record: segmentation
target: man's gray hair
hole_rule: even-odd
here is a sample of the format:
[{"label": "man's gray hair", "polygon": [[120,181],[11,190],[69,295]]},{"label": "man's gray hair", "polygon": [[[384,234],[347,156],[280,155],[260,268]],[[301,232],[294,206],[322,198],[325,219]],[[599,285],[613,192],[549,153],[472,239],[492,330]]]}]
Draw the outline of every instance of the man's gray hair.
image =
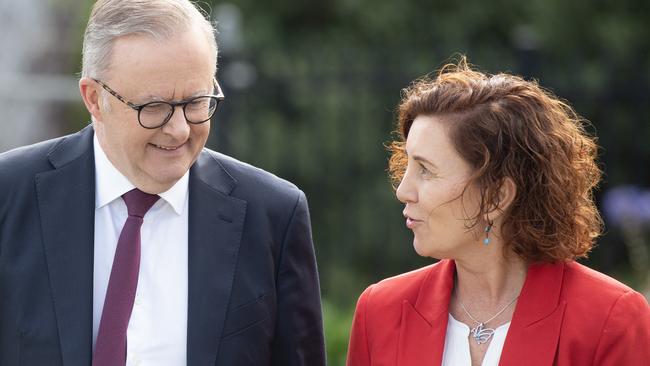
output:
[{"label": "man's gray hair", "polygon": [[112,48],[114,40],[120,37],[133,34],[150,36],[156,39],[166,39],[181,31],[185,31],[193,26],[197,26],[204,31],[208,41],[213,46],[216,61],[217,47],[215,37],[215,29],[207,18],[197,6],[188,0],[98,0],[93,7],[85,33],[83,45],[82,77],[88,77],[101,78],[110,66]]}]

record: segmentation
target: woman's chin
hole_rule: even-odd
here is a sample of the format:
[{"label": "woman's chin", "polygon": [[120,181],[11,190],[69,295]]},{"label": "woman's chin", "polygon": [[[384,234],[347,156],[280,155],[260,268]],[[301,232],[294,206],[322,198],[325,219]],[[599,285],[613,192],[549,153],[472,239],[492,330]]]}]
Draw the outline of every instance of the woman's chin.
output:
[{"label": "woman's chin", "polygon": [[431,248],[421,241],[414,237],[413,242],[413,247],[416,253],[421,256],[424,257],[430,257],[431,255]]},{"label": "woman's chin", "polygon": [[415,251],[419,256],[431,258],[439,260],[449,258],[449,253],[445,253],[445,252],[442,248],[436,247],[430,242],[424,242],[417,239],[419,238],[414,238],[413,243],[413,247]]}]

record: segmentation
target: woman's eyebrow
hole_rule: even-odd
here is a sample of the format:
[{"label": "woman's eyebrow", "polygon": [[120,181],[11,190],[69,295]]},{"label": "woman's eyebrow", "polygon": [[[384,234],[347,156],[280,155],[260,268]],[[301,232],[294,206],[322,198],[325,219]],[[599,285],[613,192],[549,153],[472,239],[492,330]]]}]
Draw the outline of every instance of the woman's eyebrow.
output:
[{"label": "woman's eyebrow", "polygon": [[436,169],[438,169],[437,165],[424,157],[423,156],[414,154],[412,157],[414,160],[419,162],[424,163]]}]

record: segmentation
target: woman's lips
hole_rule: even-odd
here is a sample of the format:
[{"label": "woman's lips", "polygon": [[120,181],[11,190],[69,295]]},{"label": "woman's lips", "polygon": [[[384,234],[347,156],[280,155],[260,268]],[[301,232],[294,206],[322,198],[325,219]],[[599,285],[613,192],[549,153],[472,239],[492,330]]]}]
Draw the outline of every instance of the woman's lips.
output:
[{"label": "woman's lips", "polygon": [[410,229],[412,229],[423,221],[416,219],[415,219],[411,217],[406,214],[404,214],[404,216],[406,219],[406,226]]}]

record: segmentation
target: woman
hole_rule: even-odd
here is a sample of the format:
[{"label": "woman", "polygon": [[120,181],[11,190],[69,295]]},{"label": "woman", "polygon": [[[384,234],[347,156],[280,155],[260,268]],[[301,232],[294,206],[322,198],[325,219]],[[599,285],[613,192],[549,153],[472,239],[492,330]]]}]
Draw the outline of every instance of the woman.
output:
[{"label": "woman", "polygon": [[602,227],[591,193],[601,176],[595,161],[597,146],[572,108],[536,84],[508,74],[487,75],[470,69],[463,58],[459,64],[445,66],[434,80],[419,80],[407,89],[399,107],[398,140],[391,145],[390,173],[398,185],[396,196],[403,203],[406,226],[414,232],[413,245],[417,254],[442,260],[436,264],[382,281],[367,288],[360,297],[354,317],[347,366],[384,365],[573,365],[650,365],[650,309],[644,297],[621,283],[573,261],[586,256]]}]

